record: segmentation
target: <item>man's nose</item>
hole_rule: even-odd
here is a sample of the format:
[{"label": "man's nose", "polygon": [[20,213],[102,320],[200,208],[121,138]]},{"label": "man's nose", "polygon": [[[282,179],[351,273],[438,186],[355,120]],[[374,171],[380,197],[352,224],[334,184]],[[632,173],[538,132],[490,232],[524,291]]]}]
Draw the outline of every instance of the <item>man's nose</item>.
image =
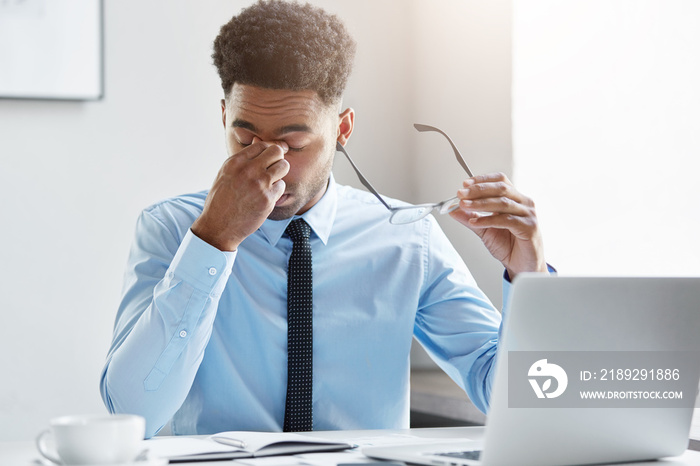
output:
[{"label": "man's nose", "polygon": [[[288,152],[289,148],[288,144],[286,142],[282,141],[265,141],[268,143],[277,145],[282,148],[282,149],[285,154]],[[252,142],[254,143],[258,142],[262,142],[262,139],[256,136],[255,135]]]}]

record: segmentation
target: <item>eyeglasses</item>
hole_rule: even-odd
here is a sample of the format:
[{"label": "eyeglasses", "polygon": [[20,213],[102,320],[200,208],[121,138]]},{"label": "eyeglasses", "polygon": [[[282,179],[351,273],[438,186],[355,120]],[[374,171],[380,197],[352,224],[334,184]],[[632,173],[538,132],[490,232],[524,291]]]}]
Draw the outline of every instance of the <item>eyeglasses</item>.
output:
[{"label": "eyeglasses", "polygon": [[[338,142],[336,145],[336,149],[344,154],[355,171],[360,181],[391,213],[390,222],[398,225],[411,223],[419,220],[430,214],[433,210],[437,209],[440,214],[445,214],[451,212],[457,208],[459,204],[459,198],[455,197],[438,203],[424,204],[405,206],[390,206],[362,174],[350,157],[344,147]],[[435,127],[421,124],[414,124],[415,129],[421,132],[434,131],[443,135],[451,145],[458,162],[470,177],[474,176],[453,142],[447,134],[441,130]]]}]

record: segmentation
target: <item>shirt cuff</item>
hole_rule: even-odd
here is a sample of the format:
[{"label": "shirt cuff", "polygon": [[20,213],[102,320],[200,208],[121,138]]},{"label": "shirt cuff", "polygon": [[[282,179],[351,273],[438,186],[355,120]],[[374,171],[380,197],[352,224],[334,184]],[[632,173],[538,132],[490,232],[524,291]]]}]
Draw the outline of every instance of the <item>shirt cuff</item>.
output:
[{"label": "shirt cuff", "polygon": [[183,279],[199,290],[208,293],[213,291],[217,294],[223,292],[237,255],[237,251],[221,251],[197,237],[192,231],[188,229],[171,263],[169,272],[174,276]]}]

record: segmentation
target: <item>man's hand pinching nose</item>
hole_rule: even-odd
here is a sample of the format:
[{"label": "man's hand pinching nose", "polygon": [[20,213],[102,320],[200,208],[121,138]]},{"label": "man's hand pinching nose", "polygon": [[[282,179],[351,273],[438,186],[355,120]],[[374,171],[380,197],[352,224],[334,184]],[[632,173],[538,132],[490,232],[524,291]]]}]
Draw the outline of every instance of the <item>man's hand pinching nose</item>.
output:
[{"label": "man's hand pinching nose", "polygon": [[[268,148],[271,145],[276,145],[282,148],[284,154],[285,154],[289,151],[289,147],[287,143],[283,141],[273,141],[271,142],[265,142],[266,143],[264,144],[268,144]],[[255,136],[254,135],[252,142],[253,144],[261,142],[264,142],[259,137]]]},{"label": "man's hand pinching nose", "polygon": [[193,233],[206,242],[223,251],[233,251],[248,236],[258,229],[274,208],[276,203],[284,193],[286,186],[283,178],[289,172],[290,164],[284,157],[290,148],[284,141],[267,142],[255,137],[251,144],[231,156],[225,161],[218,174],[206,199],[202,213],[194,222],[191,228]]}]

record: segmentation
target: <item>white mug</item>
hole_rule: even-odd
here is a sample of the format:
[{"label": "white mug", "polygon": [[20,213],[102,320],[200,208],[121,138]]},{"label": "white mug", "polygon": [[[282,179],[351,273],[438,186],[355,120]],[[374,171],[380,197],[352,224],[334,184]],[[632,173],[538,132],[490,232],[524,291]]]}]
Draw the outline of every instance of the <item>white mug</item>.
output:
[{"label": "white mug", "polygon": [[[43,431],[36,439],[37,448],[42,455],[55,463],[69,465],[100,464],[115,464],[132,462],[141,452],[141,442],[144,438],[145,432],[145,420],[142,416],[130,415],[108,415],[81,415],[67,416],[55,418],[50,421],[50,429]],[[56,454],[52,452],[46,445],[48,436],[52,436]]]}]

